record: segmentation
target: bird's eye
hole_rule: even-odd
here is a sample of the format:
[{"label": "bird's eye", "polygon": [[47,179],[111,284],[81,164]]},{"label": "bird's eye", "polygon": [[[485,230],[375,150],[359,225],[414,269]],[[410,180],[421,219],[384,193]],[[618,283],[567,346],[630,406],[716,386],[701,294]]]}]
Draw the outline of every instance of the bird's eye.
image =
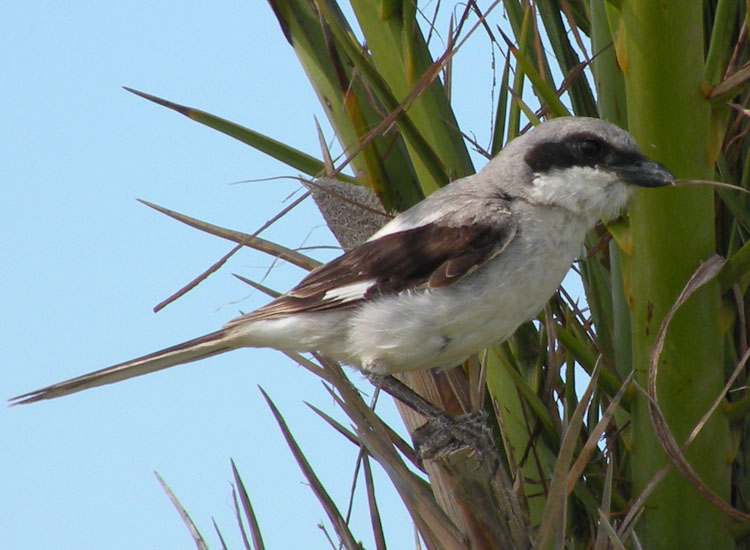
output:
[{"label": "bird's eye", "polygon": [[582,155],[589,159],[598,159],[602,152],[602,145],[600,141],[592,139],[587,139],[580,142],[579,148]]}]

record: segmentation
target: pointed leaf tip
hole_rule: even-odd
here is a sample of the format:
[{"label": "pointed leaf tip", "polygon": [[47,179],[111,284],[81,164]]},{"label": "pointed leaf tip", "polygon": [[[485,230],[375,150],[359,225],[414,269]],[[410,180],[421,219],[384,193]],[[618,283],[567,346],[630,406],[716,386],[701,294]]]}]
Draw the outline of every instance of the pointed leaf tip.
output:
[{"label": "pointed leaf tip", "polygon": [[133,94],[158,104],[176,111],[186,116],[190,116],[190,113],[195,109],[172,102],[154,95],[125,86],[122,88]]}]

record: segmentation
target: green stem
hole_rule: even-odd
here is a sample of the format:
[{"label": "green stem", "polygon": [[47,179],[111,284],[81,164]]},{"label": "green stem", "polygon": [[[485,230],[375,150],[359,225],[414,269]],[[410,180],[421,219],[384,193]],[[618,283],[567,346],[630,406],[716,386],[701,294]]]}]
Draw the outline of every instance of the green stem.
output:
[{"label": "green stem", "polygon": [[[703,74],[703,27],[701,3],[678,0],[630,0],[622,4],[622,57],[618,60],[625,73],[629,127],[646,154],[666,164],[678,178],[712,179],[713,171],[709,155],[710,107],[700,93]],[[651,352],[662,320],[691,274],[715,248],[713,192],[708,189],[638,190],[630,212],[634,251],[631,264],[633,363],[638,383],[646,388]],[[719,328],[720,285],[715,280],[696,293],[673,318],[659,362],[658,404],[677,440],[683,441],[723,386],[723,351]],[[707,548],[723,550],[733,548],[728,519],[695,491],[674,469],[657,487],[648,499],[638,528],[643,547],[656,550],[670,548]],[[715,492],[729,500],[731,473],[726,459],[729,440],[727,417],[714,414],[685,455],[703,481]],[[634,494],[639,494],[667,459],[653,432],[647,401],[639,395],[632,408],[634,445],[632,463]]]}]

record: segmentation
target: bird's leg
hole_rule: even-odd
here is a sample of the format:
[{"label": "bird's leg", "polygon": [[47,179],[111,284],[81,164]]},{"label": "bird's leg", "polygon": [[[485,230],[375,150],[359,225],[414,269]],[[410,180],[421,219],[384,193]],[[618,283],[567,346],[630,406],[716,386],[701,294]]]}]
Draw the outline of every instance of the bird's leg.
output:
[{"label": "bird's leg", "polygon": [[487,415],[485,411],[480,411],[461,415],[455,418],[448,415],[445,411],[426,400],[412,389],[392,375],[380,375],[365,371],[365,375],[371,383],[420,414],[428,418],[428,422],[416,429],[412,435],[414,445],[420,459],[431,459],[443,453],[448,453],[467,446],[473,450],[483,454],[491,442],[490,431],[486,421]]},{"label": "bird's leg", "polygon": [[416,412],[430,419],[439,418],[446,418],[450,419],[450,417],[445,411],[431,403],[417,393],[411,388],[392,375],[382,375],[373,373],[369,371],[363,371],[366,378],[377,388],[381,389],[396,399]]}]

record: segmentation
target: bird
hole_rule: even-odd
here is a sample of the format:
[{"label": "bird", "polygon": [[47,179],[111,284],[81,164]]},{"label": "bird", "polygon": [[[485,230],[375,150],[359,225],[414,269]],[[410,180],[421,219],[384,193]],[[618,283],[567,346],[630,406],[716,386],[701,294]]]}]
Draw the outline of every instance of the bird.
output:
[{"label": "bird", "polygon": [[492,343],[507,339],[519,325],[533,318],[556,291],[573,262],[581,256],[585,234],[601,219],[610,220],[624,209],[635,187],[652,188],[675,185],[675,177],[666,167],[644,155],[630,133],[606,121],[585,116],[549,119],[509,142],[479,173],[455,180],[392,219],[366,241],[310,272],[298,285],[261,308],[227,322],[221,329],[150,354],[14,397],[11,404],[25,404],[59,397],[245,347],[268,347],[290,352],[315,352],[358,369],[376,378],[412,370],[453,367]]}]

